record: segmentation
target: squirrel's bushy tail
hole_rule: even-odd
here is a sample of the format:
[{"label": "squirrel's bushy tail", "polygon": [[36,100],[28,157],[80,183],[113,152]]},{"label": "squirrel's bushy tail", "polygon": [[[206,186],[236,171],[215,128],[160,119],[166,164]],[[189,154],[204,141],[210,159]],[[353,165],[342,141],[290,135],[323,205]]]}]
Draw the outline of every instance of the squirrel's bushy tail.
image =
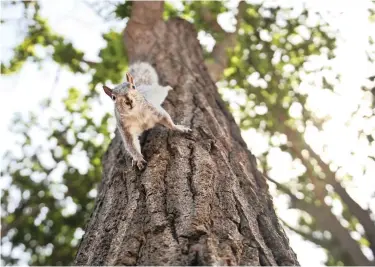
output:
[{"label": "squirrel's bushy tail", "polygon": [[158,76],[154,68],[148,63],[144,62],[139,62],[139,61],[130,65],[129,70],[130,73],[134,78],[135,83],[137,86],[142,85],[149,85],[158,84]]}]

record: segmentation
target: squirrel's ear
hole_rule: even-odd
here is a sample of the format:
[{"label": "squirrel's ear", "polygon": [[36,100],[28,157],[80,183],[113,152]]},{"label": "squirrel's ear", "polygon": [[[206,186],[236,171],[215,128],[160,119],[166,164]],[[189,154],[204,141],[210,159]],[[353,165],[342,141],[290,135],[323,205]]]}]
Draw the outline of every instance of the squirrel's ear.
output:
[{"label": "squirrel's ear", "polygon": [[131,74],[130,73],[126,73],[127,83],[128,81],[131,85],[131,89],[135,89],[136,88],[135,85],[134,80]]},{"label": "squirrel's ear", "polygon": [[104,85],[103,84],[103,88],[106,94],[110,97],[112,97],[113,92],[111,91],[113,90],[108,87]]},{"label": "squirrel's ear", "polygon": [[132,83],[133,83],[133,78],[131,74],[127,72],[126,75],[127,82]]}]

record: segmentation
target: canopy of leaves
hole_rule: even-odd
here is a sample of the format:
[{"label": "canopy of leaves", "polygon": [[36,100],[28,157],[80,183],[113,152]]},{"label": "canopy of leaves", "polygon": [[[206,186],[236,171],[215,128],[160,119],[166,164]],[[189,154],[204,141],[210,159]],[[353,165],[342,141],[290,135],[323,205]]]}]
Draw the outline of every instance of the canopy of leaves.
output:
[{"label": "canopy of leaves", "polygon": [[[85,61],[83,52],[73,48],[72,44],[51,30],[46,21],[40,17],[38,2],[24,6],[33,15],[27,35],[22,43],[14,49],[14,56],[8,64],[2,64],[2,73],[10,74],[18,71],[26,61],[42,61],[50,57],[57,63],[67,68],[74,73],[88,72],[92,74],[92,79],[88,86],[90,90],[88,94],[83,94],[78,88],[70,88],[67,97],[63,100],[65,112],[49,118],[47,122],[41,122],[42,114],[34,114],[27,118],[16,117],[11,130],[21,136],[19,145],[22,150],[21,157],[9,152],[5,157],[2,175],[12,177],[10,188],[2,192],[2,243],[10,241],[13,248],[20,248],[31,255],[31,265],[67,265],[71,263],[85,224],[91,214],[96,194],[96,187],[101,175],[101,159],[110,141],[108,122],[110,114],[102,114],[102,119],[93,118],[92,113],[97,91],[97,84],[109,81],[117,84],[123,79],[122,75],[127,65],[127,61],[121,34],[111,31],[103,35],[106,45],[99,53],[102,62],[94,63]],[[30,133],[35,128],[45,131],[47,144],[37,147],[33,145]],[[2,255],[2,259],[9,264],[17,264],[18,256],[11,255]],[[82,172],[74,160],[77,154],[82,156],[81,163],[89,166]],[[34,50],[37,45],[47,51],[45,58],[38,57]],[[14,207],[14,194],[21,194],[21,201]],[[49,108],[50,101],[43,102],[43,111],[52,112]]]}]

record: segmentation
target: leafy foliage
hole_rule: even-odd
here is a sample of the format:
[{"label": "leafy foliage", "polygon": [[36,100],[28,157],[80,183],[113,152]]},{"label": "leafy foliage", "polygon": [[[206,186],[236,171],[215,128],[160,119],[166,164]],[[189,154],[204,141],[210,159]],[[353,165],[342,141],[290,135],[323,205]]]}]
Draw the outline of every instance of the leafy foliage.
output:
[{"label": "leafy foliage", "polygon": [[7,65],[1,63],[1,74],[10,74],[19,71],[27,59],[35,62],[39,62],[43,59],[36,52],[36,47],[53,48],[50,50],[45,48],[45,51],[49,51],[48,56],[52,57],[54,61],[61,65],[68,67],[73,73],[81,72],[85,72],[81,65],[84,56],[83,52],[74,49],[73,45],[62,37],[52,31],[49,26],[46,20],[41,17],[39,13],[40,6],[36,1],[26,5],[27,10],[31,11],[33,14],[30,19],[31,21],[28,26],[27,34],[22,43],[17,46],[14,50],[14,56]]},{"label": "leafy foliage", "polygon": [[[11,177],[12,184],[10,188],[2,192],[2,244],[10,240],[13,249],[19,247],[31,255],[31,265],[71,265],[84,226],[92,211],[96,194],[96,187],[101,175],[101,159],[110,141],[108,122],[111,114],[103,114],[100,120],[91,116],[97,95],[96,86],[108,80],[118,84],[127,65],[127,60],[122,41],[121,34],[111,31],[102,36],[107,45],[99,53],[102,62],[97,63],[85,62],[84,53],[73,48],[72,44],[63,37],[52,32],[46,20],[40,17],[38,4],[35,2],[34,10],[33,21],[23,42],[15,48],[13,57],[7,67],[2,67],[2,73],[10,74],[18,71],[26,61],[46,60],[37,56],[33,49],[37,45],[51,52],[47,57],[51,57],[58,65],[67,66],[72,73],[92,72],[92,79],[88,86],[90,90],[88,94],[83,94],[78,88],[70,88],[67,96],[63,101],[66,112],[46,118],[47,122],[42,123],[42,114],[33,114],[28,118],[17,117],[13,123],[14,127],[12,131],[20,136],[20,146],[23,156],[17,156],[10,152],[6,155],[5,166],[2,175]],[[35,146],[31,133],[35,129],[43,130],[48,144]],[[12,255],[2,255],[2,259],[9,264],[17,264],[18,259]],[[17,207],[13,209],[14,195],[22,195]],[[49,108],[50,100],[42,104],[42,110],[52,112]],[[75,162],[78,154],[80,165]],[[88,167],[82,169],[82,165]]]}]

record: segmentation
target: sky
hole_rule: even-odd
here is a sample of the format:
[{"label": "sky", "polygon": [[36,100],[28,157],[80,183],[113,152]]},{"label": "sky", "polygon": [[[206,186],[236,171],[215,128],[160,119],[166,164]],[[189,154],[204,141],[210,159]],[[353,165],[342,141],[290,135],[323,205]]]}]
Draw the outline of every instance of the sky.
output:
[{"label": "sky", "polygon": [[[336,57],[332,64],[334,70],[342,74],[342,81],[336,85],[335,94],[311,88],[306,84],[301,84],[300,90],[310,91],[308,105],[321,117],[330,116],[331,120],[324,126],[324,131],[320,133],[313,128],[307,130],[306,139],[311,145],[331,166],[334,171],[339,166],[344,166],[339,173],[353,175],[353,180],[345,183],[350,194],[363,207],[375,210],[374,200],[370,200],[375,188],[375,179],[371,179],[375,172],[374,164],[366,161],[366,155],[374,153],[375,147],[367,147],[356,134],[358,126],[364,128],[369,132],[375,130],[375,120],[365,122],[360,116],[347,123],[350,114],[359,104],[364,103],[359,89],[363,79],[375,73],[375,67],[368,63],[364,52],[366,48],[369,33],[375,34],[374,24],[369,24],[366,12],[369,1],[331,0],[315,0],[307,3],[312,8],[322,12],[331,11],[334,15],[326,16],[333,27],[341,30]],[[89,75],[73,75],[51,61],[46,61],[41,68],[33,63],[27,63],[17,75],[0,78],[0,157],[1,161],[6,150],[11,150],[17,153],[15,143],[17,139],[8,129],[15,112],[27,114],[31,111],[41,112],[40,101],[47,97],[52,99],[50,112],[60,112],[63,108],[60,100],[67,95],[67,88],[74,86],[83,91],[87,90]],[[96,14],[90,6],[89,2],[71,0],[57,1],[46,1],[41,1],[43,16],[47,17],[52,29],[68,38],[76,48],[85,51],[85,59],[95,61],[99,50],[105,45],[100,33],[106,32],[111,28],[121,30],[124,26],[122,21],[112,21],[106,22]],[[322,266],[326,256],[323,250],[287,230],[291,245],[303,266]],[[270,175],[281,183],[292,178],[299,166],[292,162],[287,154],[275,149],[269,154],[269,162],[272,167]],[[1,62],[11,57],[11,48],[22,40],[25,29],[20,28],[18,22],[14,21],[0,28],[1,44]],[[256,156],[262,154],[267,148],[266,138],[252,129],[242,134],[250,149]],[[274,202],[280,217],[292,225],[296,225],[297,211],[288,210],[285,197],[275,197]],[[103,96],[97,113],[104,113],[112,110],[112,103]],[[219,23],[227,30],[231,30],[230,20],[231,16],[227,14],[219,17]],[[212,39],[200,34],[200,41],[209,47],[213,46]],[[15,10],[1,15],[5,18],[17,18],[21,14]],[[226,98],[234,103],[240,100],[229,92],[224,94]],[[302,5],[300,0],[287,0],[284,4],[294,6]],[[38,141],[43,143],[42,133],[37,132],[33,134]],[[2,179],[1,187],[6,187],[10,181]],[[368,113],[367,105],[363,105],[363,114]],[[340,211],[340,205],[334,202],[334,208]],[[367,173],[362,173],[362,166],[367,167]],[[275,194],[275,188],[271,186],[271,191]],[[351,150],[356,152],[351,156]]]}]

